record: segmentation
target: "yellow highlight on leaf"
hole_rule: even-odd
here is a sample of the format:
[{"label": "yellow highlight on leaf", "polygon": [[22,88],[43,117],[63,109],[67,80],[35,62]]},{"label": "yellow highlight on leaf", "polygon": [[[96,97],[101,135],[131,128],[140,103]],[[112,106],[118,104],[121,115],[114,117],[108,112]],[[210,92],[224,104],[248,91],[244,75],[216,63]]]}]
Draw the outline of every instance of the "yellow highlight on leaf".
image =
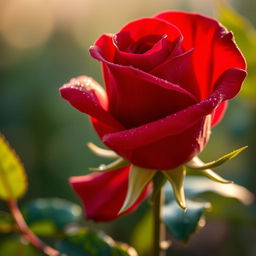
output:
[{"label": "yellow highlight on leaf", "polygon": [[17,199],[23,196],[27,189],[27,179],[24,168],[18,157],[9,145],[2,135],[0,135],[0,199],[7,200],[7,201]]}]

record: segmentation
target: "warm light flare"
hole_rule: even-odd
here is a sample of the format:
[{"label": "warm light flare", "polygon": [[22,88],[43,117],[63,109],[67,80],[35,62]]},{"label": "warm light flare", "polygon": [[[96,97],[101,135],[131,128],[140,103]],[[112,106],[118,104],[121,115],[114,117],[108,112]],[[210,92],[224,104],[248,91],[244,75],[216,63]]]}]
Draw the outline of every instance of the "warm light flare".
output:
[{"label": "warm light flare", "polygon": [[0,29],[3,37],[6,42],[10,45],[16,48],[28,48],[37,47],[43,44],[50,36],[53,30],[54,26],[54,17],[51,9],[45,1],[41,0],[11,0],[6,3],[3,7],[2,12],[2,19],[0,25]]}]

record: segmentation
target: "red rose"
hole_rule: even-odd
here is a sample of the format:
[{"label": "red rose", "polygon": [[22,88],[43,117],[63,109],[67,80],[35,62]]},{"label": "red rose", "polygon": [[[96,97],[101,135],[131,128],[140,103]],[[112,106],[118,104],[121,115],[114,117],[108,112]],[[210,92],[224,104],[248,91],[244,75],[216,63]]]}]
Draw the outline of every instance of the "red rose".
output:
[{"label": "red rose", "polygon": [[80,77],[72,80],[61,88],[61,95],[80,111],[91,116],[91,121],[104,144],[135,165],[151,169],[172,169],[185,163],[201,152],[209,138],[211,129],[222,117],[226,106],[227,100],[233,98],[239,91],[246,74],[245,70],[246,66],[245,61],[233,40],[233,36],[215,20],[201,15],[182,12],[168,12],[161,13],[152,18],[144,18],[129,23],[116,34],[103,34],[89,50],[92,57],[102,62],[106,91],[93,80],[87,77]]}]

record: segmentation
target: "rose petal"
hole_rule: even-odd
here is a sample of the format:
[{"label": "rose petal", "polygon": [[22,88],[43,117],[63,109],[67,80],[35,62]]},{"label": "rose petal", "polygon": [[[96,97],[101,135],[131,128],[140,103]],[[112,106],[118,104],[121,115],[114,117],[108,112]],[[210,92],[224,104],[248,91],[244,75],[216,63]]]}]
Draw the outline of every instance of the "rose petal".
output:
[{"label": "rose petal", "polygon": [[69,103],[80,111],[94,117],[104,123],[104,124],[117,129],[111,131],[117,130],[121,130],[119,129],[123,127],[104,109],[107,108],[107,101],[106,94],[103,88],[95,81],[91,78],[86,76],[82,76],[77,78],[72,79],[69,84],[64,84],[60,89],[60,93],[62,97],[68,101]]},{"label": "rose petal", "polygon": [[142,201],[149,193],[149,187],[146,189],[144,191],[136,202],[130,208],[120,215],[118,213],[122,206],[124,202],[126,195],[128,187],[128,178],[130,166],[126,166],[128,167],[121,168],[114,171],[101,173],[95,173],[83,176],[75,177],[70,177],[70,182],[74,190],[78,195],[82,201],[84,205],[86,217],[93,220],[98,221],[110,221],[119,217],[124,214],[129,213],[135,210]]},{"label": "rose petal", "polygon": [[[138,69],[128,66],[124,66],[108,62],[103,56],[100,46],[94,46],[90,48],[91,56],[104,63],[104,75],[109,101],[109,110],[115,117],[118,120],[127,128],[137,126],[163,117],[195,103],[196,101],[195,97],[189,92],[179,86],[144,72]],[[105,40],[109,40],[111,39],[104,36]],[[157,102],[161,102],[161,104],[157,104]]]},{"label": "rose petal", "polygon": [[181,31],[184,38],[183,44],[185,51],[195,47],[194,58],[194,62],[193,66],[201,94],[201,98],[204,99],[214,91],[214,85],[219,76],[226,70],[233,68],[245,69],[245,61],[233,40],[231,34],[226,31],[216,20],[197,14],[181,12],[176,12],[168,11],[155,16],[177,26]]},{"label": "rose petal", "polygon": [[152,49],[143,54],[136,54],[129,52],[125,52],[118,49],[118,47],[117,47],[115,56],[114,63],[126,66],[132,65],[133,67],[138,68],[144,71],[148,71],[162,62],[170,55],[170,48],[171,50],[170,44],[166,38],[167,37],[164,37],[156,43]]},{"label": "rose petal", "polygon": [[129,23],[121,29],[119,33],[128,33],[129,37],[128,36],[123,40],[118,40],[118,36],[117,39],[117,44],[120,50],[125,51],[131,51],[131,44],[135,43],[136,44],[141,39],[149,35],[157,35],[161,36],[166,35],[168,39],[169,43],[174,41],[181,36],[180,30],[172,24],[169,23],[161,19],[153,18],[141,18],[143,19],[136,20]]},{"label": "rose petal", "polygon": [[194,49],[190,49],[190,50],[177,56],[173,58],[168,58],[166,61],[159,65],[151,71],[149,72],[153,75],[157,76],[161,78],[169,81],[175,84],[177,84],[189,91],[194,95],[196,96],[199,101],[200,97],[200,93],[199,88],[195,79],[193,68],[191,68],[193,65],[193,53]]},{"label": "rose petal", "polygon": [[179,134],[193,126],[200,120],[207,115],[211,114],[218,105],[225,100],[233,98],[240,90],[242,82],[246,76],[246,72],[244,70],[233,68],[235,69],[230,69],[224,72],[216,82],[216,91],[206,99],[198,103],[176,113],[159,120],[134,128],[110,134],[106,134],[103,138],[104,143],[121,155],[125,157],[122,150],[124,149],[133,149],[147,145],[172,135]]},{"label": "rose petal", "polygon": [[221,120],[224,115],[227,108],[228,103],[229,102],[225,101],[221,103],[215,110],[213,114],[213,116],[211,125],[212,127],[218,124]]},{"label": "rose petal", "polygon": [[132,22],[127,25],[118,33],[113,37],[113,42],[116,47],[116,53],[114,63],[128,66],[131,65],[144,71],[148,71],[155,67],[162,62],[166,58],[170,55],[173,56],[179,53],[177,47],[175,47],[177,42],[180,42],[181,38],[180,32],[177,28],[170,24],[162,20],[155,19],[149,18],[144,18]]},{"label": "rose petal", "polygon": [[200,153],[203,149],[208,141],[210,134],[210,123],[211,115],[200,119],[192,126],[188,129],[178,134],[171,136],[167,136],[164,138],[150,144],[131,150],[130,152],[124,151],[131,162],[135,165],[150,169],[167,170],[174,169],[187,162]]}]

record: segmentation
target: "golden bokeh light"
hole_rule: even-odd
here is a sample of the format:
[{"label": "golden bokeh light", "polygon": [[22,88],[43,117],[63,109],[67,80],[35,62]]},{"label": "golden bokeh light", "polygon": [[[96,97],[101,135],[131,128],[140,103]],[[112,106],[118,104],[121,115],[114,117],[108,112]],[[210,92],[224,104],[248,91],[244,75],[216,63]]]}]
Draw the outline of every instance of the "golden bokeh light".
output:
[{"label": "golden bokeh light", "polygon": [[52,10],[47,3],[47,1],[41,0],[8,0],[2,9],[0,28],[1,33],[3,38],[10,46],[18,48],[28,48],[37,47],[44,43],[50,36],[54,28],[54,16]]}]

